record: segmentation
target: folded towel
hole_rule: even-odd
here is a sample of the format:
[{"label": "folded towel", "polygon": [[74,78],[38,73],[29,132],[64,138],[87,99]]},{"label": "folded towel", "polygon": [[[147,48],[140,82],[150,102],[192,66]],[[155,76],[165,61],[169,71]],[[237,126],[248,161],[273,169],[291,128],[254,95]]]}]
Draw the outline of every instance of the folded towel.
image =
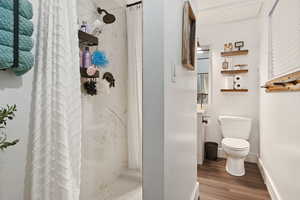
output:
[{"label": "folded towel", "polygon": [[28,51],[19,51],[19,65],[20,66],[11,68],[13,65],[14,63],[14,57],[13,48],[1,45],[0,46],[0,69],[6,69],[10,68],[18,76],[22,75],[31,69],[34,63],[34,58],[32,53]]},{"label": "folded towel", "polygon": [[[25,18],[31,20],[33,16],[33,11],[32,4],[27,0],[19,0],[19,14]],[[0,0],[0,7],[13,11],[14,10],[13,5],[14,5],[14,1],[12,0]]]},{"label": "folded towel", "polygon": [[[14,24],[14,22],[13,11],[0,7],[0,29],[3,30],[13,32]],[[20,15],[19,26],[19,34],[25,35],[28,36],[32,36],[33,32],[33,23],[29,20],[21,16]]]},{"label": "folded towel", "polygon": [[[0,45],[8,46],[9,47],[13,47],[14,43],[14,34],[11,32],[6,31],[2,30],[0,30]],[[23,35],[19,35],[19,49],[25,51],[31,51],[33,47],[33,42],[31,37]]]}]

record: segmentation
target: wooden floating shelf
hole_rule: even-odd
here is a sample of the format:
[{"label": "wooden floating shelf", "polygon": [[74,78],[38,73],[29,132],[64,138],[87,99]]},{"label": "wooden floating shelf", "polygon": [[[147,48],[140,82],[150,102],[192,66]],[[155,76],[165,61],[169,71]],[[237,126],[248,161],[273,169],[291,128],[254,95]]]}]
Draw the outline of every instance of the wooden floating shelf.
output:
[{"label": "wooden floating shelf", "polygon": [[80,45],[93,46],[98,46],[99,43],[98,38],[90,34],[79,30],[78,32],[78,36]]},{"label": "wooden floating shelf", "polygon": [[221,73],[224,74],[235,74],[248,73],[248,70],[246,69],[242,69],[244,70],[222,70]]},{"label": "wooden floating shelf", "polygon": [[224,57],[234,56],[247,55],[249,51],[250,50],[241,50],[239,51],[224,52],[221,52],[221,56]]},{"label": "wooden floating shelf", "polygon": [[262,88],[266,88],[266,92],[293,92],[300,91],[300,71],[292,73],[291,73],[274,79],[267,82]]},{"label": "wooden floating shelf", "polygon": [[237,64],[233,66],[237,67],[245,67],[249,65],[247,64]]},{"label": "wooden floating shelf", "polygon": [[221,92],[248,92],[248,89],[221,89]]}]

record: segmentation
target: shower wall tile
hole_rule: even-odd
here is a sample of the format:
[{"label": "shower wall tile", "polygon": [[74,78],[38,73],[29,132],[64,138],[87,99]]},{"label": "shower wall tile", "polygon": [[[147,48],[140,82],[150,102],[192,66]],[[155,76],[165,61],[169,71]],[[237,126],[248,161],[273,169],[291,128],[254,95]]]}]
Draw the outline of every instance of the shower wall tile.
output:
[{"label": "shower wall tile", "polygon": [[[101,73],[100,77],[106,72],[111,72],[114,76],[116,80],[116,87],[108,91],[101,89],[104,83],[102,79],[98,79],[97,88],[100,89],[98,96],[87,96],[83,90],[82,98],[83,110],[82,165],[82,174],[81,199],[91,199],[108,186],[112,184],[127,167],[128,163],[127,130],[127,73],[128,69],[127,62],[127,45],[125,9],[116,4],[114,9],[112,4],[108,11],[115,15],[117,20],[114,24],[106,25],[99,36],[99,44],[98,49],[105,52],[109,60],[109,65]],[[85,20],[90,24],[99,17],[96,11],[96,6],[102,6],[99,0],[96,4],[92,1],[78,0],[79,21]]]}]

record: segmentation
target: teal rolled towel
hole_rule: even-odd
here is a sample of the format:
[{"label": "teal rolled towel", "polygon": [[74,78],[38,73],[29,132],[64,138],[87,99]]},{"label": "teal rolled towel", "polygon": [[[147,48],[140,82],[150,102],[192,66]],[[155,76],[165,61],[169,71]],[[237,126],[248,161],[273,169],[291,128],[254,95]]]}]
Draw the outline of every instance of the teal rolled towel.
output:
[{"label": "teal rolled towel", "polygon": [[[14,22],[13,11],[0,7],[0,29],[3,30],[13,32],[14,24]],[[19,24],[19,34],[25,35],[28,36],[32,36],[33,32],[33,23],[29,20],[21,16],[20,15]]]},{"label": "teal rolled towel", "polygon": [[29,71],[32,67],[34,63],[34,58],[33,54],[29,51],[19,51],[19,66],[17,67],[12,67],[14,63],[14,57],[13,48],[1,45],[0,46],[0,69],[6,69],[11,68],[12,71],[18,76],[22,75]]},{"label": "teal rolled towel", "polygon": [[[32,4],[27,0],[19,0],[19,14],[25,18],[30,20],[31,19],[33,18],[33,11]],[[0,0],[0,7],[13,11],[14,9],[14,1],[12,0]]]},{"label": "teal rolled towel", "polygon": [[[11,32],[5,31],[0,29],[0,45],[8,46],[9,47],[13,47],[14,43],[14,34]],[[31,51],[33,47],[33,41],[31,37],[23,35],[19,35],[19,49],[23,51]]]}]

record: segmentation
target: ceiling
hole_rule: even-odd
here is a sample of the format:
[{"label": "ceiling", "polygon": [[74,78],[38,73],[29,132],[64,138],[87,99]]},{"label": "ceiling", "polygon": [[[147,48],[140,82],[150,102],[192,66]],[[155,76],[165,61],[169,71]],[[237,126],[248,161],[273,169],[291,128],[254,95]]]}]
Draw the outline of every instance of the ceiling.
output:
[{"label": "ceiling", "polygon": [[199,15],[199,24],[212,24],[225,23],[242,20],[254,18],[258,16],[261,8],[262,6],[262,0],[198,0],[200,1],[199,6],[200,4]]}]

